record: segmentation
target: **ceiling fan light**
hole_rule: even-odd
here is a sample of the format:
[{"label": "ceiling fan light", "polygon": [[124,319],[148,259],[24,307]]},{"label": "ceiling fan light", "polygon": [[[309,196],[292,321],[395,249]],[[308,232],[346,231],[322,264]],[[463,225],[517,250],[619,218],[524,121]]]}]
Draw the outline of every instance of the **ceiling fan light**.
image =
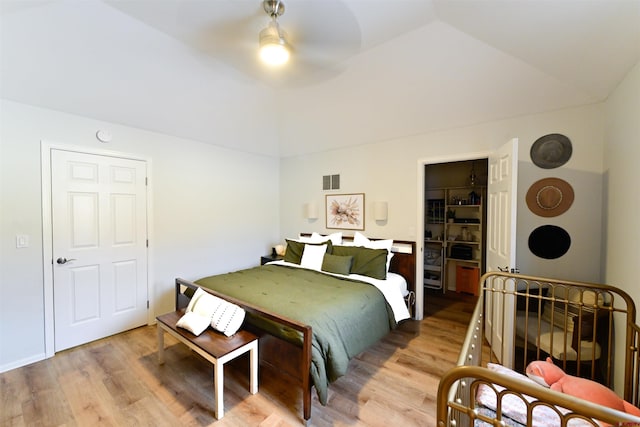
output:
[{"label": "ceiling fan light", "polygon": [[260,57],[262,61],[269,65],[276,66],[285,64],[289,59],[290,53],[286,46],[279,44],[270,43],[265,45],[261,46],[260,51]]},{"label": "ceiling fan light", "polygon": [[286,41],[284,32],[280,30],[279,26],[274,20],[264,29],[260,33],[259,37],[260,47],[259,54],[262,61],[269,65],[274,66],[282,65],[288,61],[290,56],[290,52],[289,47]]}]

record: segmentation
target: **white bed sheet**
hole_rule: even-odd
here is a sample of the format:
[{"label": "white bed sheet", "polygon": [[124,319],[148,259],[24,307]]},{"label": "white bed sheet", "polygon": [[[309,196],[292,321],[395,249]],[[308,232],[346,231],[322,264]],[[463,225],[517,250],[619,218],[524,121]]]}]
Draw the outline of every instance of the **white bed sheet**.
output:
[{"label": "white bed sheet", "polygon": [[[357,280],[371,284],[380,290],[393,312],[396,323],[410,318],[409,311],[405,303],[404,297],[407,293],[407,283],[404,277],[396,273],[388,272],[386,280],[376,279],[366,276],[354,274],[347,275],[343,275],[317,270],[313,270],[324,274]],[[290,267],[305,268],[297,264],[287,262],[282,259],[277,261],[269,262],[268,264],[284,265]]]}]

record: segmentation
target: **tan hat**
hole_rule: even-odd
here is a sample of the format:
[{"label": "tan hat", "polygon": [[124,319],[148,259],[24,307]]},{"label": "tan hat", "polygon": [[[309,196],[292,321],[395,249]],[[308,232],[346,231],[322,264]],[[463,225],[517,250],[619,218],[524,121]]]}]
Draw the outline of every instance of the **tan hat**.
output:
[{"label": "tan hat", "polygon": [[570,184],[559,178],[544,178],[531,185],[526,195],[526,202],[530,210],[537,215],[544,217],[554,217],[560,215],[568,210],[571,206],[574,200],[574,191]]}]

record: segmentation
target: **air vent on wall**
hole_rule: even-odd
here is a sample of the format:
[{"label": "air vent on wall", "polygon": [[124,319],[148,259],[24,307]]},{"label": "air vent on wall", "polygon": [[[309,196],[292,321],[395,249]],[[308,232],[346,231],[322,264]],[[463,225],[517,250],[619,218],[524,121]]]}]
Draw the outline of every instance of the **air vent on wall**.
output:
[{"label": "air vent on wall", "polygon": [[340,187],[340,176],[341,175],[338,174],[334,175],[327,175],[323,176],[323,190],[332,190],[339,189]]}]

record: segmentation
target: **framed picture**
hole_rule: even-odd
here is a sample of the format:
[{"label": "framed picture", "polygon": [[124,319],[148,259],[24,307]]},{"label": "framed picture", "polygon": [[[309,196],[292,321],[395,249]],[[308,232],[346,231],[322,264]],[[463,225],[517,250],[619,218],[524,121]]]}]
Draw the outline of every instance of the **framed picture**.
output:
[{"label": "framed picture", "polygon": [[326,228],[334,229],[357,230],[364,230],[364,193],[356,193],[354,194],[333,194],[325,196],[326,206]]}]

